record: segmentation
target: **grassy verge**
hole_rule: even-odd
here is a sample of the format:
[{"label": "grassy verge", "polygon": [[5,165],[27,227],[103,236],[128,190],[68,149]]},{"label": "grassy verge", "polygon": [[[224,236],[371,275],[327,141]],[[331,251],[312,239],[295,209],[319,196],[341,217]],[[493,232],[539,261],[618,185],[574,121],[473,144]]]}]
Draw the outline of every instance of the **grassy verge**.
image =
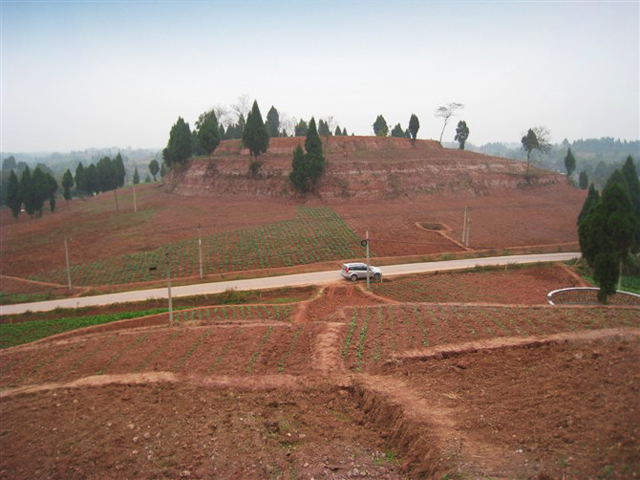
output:
[{"label": "grassy verge", "polygon": [[[623,276],[621,284],[621,290],[624,291],[633,293],[640,294],[640,277],[627,276]],[[581,275],[586,281],[595,286],[596,286],[595,280],[591,276]]]},{"label": "grassy verge", "polygon": [[[27,303],[45,301],[55,299],[56,295],[52,290],[48,292],[31,294],[19,293],[0,293],[0,305],[7,305],[23,303]],[[63,296],[58,294],[57,297]]]},{"label": "grassy verge", "polygon": [[122,312],[113,314],[99,315],[93,315],[81,317],[71,317],[46,320],[37,320],[26,322],[11,324],[4,324],[0,325],[0,349],[6,348],[31,342],[54,335],[68,331],[121,320],[136,318],[149,315],[167,312],[167,309],[153,309],[140,311]]},{"label": "grassy verge", "polygon": [[[621,283],[621,290],[637,294],[640,294],[640,276],[629,276],[623,275]],[[592,285],[597,286],[592,275],[592,271],[589,267],[585,265],[581,265],[576,269],[578,274],[585,280]]]}]

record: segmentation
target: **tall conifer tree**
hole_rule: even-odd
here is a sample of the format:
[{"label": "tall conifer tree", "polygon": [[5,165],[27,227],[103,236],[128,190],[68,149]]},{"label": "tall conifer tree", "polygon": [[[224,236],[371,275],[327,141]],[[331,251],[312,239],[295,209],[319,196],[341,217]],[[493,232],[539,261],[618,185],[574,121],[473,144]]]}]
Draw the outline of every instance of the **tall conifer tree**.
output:
[{"label": "tall conifer tree", "polygon": [[242,137],[244,144],[249,150],[251,155],[257,158],[259,155],[267,152],[269,140],[269,136],[258,106],[257,101],[254,101],[252,108],[248,116]]}]

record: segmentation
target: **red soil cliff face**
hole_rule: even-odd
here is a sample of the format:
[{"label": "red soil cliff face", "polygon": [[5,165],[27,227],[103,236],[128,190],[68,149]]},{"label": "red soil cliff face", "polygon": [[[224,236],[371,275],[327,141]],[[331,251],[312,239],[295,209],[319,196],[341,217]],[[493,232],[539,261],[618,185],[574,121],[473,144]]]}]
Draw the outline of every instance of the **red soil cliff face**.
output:
[{"label": "red soil cliff face", "polygon": [[[466,151],[442,148],[436,141],[418,140],[414,143],[403,138],[357,137],[330,137],[323,139],[324,154],[327,162],[325,172],[318,186],[318,195],[324,199],[379,198],[395,198],[407,195],[446,193],[469,195],[485,195],[494,190],[512,189],[525,186],[525,163]],[[288,178],[291,167],[292,153],[297,144],[304,146],[304,137],[270,139],[268,153],[259,157],[262,164],[255,178],[249,178],[249,165],[251,158],[247,149],[241,149],[240,140],[223,141],[213,156],[193,158],[185,167],[171,171],[166,183],[168,191],[184,196],[225,196],[236,195],[259,197],[290,197],[295,195]],[[563,175],[532,168],[532,185],[556,184],[562,181]]]}]

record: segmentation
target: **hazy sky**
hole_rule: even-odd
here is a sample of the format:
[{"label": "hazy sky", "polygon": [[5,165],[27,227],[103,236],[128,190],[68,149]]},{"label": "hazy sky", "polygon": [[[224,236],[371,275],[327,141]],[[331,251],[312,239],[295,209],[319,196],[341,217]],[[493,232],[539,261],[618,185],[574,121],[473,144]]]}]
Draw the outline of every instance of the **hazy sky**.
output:
[{"label": "hazy sky", "polygon": [[244,93],[257,100],[264,117],[273,104],[287,118],[332,117],[351,134],[371,135],[374,118],[382,113],[390,127],[399,122],[406,129],[411,112],[419,116],[421,127],[417,137],[438,139],[443,123],[432,115],[438,106],[457,101],[466,107],[448,126],[443,140],[452,142],[457,121],[464,118],[470,129],[469,143],[480,144],[496,141],[517,142],[530,126],[546,125],[554,142],[606,136],[631,140],[640,139],[640,2],[532,1],[336,1],[229,0],[225,1],[56,1],[0,0],[1,34],[1,152],[69,151],[95,147],[165,147],[171,127],[180,115],[193,126],[199,114],[217,104],[231,105]]}]

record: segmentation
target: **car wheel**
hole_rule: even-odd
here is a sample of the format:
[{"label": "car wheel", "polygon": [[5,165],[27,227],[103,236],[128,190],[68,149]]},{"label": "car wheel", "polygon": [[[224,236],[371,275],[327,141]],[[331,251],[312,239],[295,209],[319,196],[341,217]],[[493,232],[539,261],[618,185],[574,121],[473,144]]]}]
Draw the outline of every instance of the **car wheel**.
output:
[{"label": "car wheel", "polygon": [[376,273],[375,275],[374,273],[373,279],[376,281],[380,281],[381,277],[381,274],[380,273]]},{"label": "car wheel", "polygon": [[358,278],[356,274],[352,274],[354,275],[351,275],[350,280],[353,282],[357,281]]}]

